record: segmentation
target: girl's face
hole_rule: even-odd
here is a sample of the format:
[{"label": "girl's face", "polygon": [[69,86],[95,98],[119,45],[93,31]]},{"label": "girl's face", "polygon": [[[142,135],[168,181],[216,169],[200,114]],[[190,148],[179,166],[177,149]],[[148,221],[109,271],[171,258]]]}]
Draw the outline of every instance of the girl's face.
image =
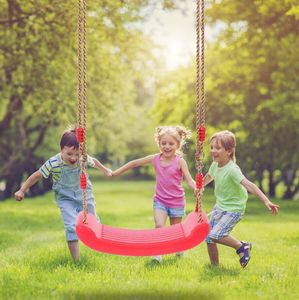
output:
[{"label": "girl's face", "polygon": [[230,150],[225,150],[225,149],[220,142],[213,138],[210,144],[210,151],[213,161],[214,161],[219,164],[217,165],[220,167],[221,167],[228,163],[231,159],[230,154],[231,156],[232,151]]},{"label": "girl's face", "polygon": [[177,140],[172,136],[168,134],[164,134],[160,139],[159,144],[160,151],[165,158],[171,158],[174,156],[175,156],[177,149],[178,151],[179,145],[179,144]]},{"label": "girl's face", "polygon": [[62,150],[61,149],[61,154],[62,160],[66,163],[70,165],[74,165],[78,163],[79,159],[79,149],[77,149],[73,147],[64,146]]}]

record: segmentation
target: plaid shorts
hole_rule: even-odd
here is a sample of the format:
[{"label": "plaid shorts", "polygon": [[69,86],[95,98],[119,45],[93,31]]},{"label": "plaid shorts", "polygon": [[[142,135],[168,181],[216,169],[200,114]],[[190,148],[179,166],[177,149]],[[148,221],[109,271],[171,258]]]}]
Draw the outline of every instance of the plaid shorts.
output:
[{"label": "plaid shorts", "polygon": [[218,240],[226,236],[228,236],[234,227],[241,219],[243,215],[243,213],[237,212],[231,212],[223,211],[216,207],[215,206],[211,214],[210,221],[210,231],[206,239],[204,240],[208,243],[215,243],[211,240],[213,239]]}]

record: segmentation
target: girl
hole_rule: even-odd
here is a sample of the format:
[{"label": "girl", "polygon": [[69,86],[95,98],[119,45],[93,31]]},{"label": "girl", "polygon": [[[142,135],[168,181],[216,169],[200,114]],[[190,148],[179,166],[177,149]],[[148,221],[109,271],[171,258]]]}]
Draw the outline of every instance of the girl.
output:
[{"label": "girl", "polygon": [[239,241],[232,237],[230,233],[234,227],[240,220],[245,211],[246,204],[248,196],[247,191],[255,195],[263,202],[267,209],[271,211],[274,215],[278,213],[279,206],[272,203],[260,189],[256,185],[245,178],[237,164],[235,155],[236,141],[234,134],[229,131],[221,131],[212,136],[210,142],[210,150],[213,160],[208,172],[204,178],[204,186],[214,180],[215,182],[215,190],[216,204],[212,212],[210,220],[210,232],[206,240],[211,263],[215,265],[219,265],[217,243],[225,245],[236,249],[236,253],[240,256],[240,263],[243,268],[248,264],[250,257],[251,243],[247,242]]},{"label": "girl", "polygon": [[[79,160],[79,146],[76,135],[76,127],[71,127],[63,133],[60,143],[61,152],[50,158],[35,172],[30,176],[15,194],[15,198],[17,201],[21,201],[30,187],[39,181],[43,178],[47,178],[52,174],[53,183],[53,187],[57,204],[60,209],[66,233],[66,238],[69,250],[71,255],[76,262],[79,258],[80,254],[78,240],[75,229],[77,216],[80,211],[82,211],[82,192],[79,185],[80,180],[79,179],[81,168]],[[89,212],[96,215],[94,197],[92,191],[91,183],[88,178],[86,191],[87,195],[87,203]],[[87,165],[101,170],[106,176],[112,176],[112,171],[101,164],[97,159],[87,156]]]},{"label": "girl", "polygon": [[[195,182],[192,178],[188,169],[186,162],[181,155],[181,150],[186,140],[191,137],[191,132],[185,128],[180,126],[163,126],[156,128],[155,140],[161,152],[131,161],[113,172],[113,176],[117,176],[133,168],[152,163],[154,167],[156,175],[156,184],[153,204],[155,227],[158,228],[165,226],[166,221],[168,215],[169,217],[171,225],[182,222],[182,218],[185,214],[185,194],[182,185],[182,178],[184,177],[188,185],[191,189],[196,190]],[[153,258],[153,259],[159,262],[163,261],[161,256],[157,256]],[[182,256],[183,252],[179,252],[175,255]]]}]

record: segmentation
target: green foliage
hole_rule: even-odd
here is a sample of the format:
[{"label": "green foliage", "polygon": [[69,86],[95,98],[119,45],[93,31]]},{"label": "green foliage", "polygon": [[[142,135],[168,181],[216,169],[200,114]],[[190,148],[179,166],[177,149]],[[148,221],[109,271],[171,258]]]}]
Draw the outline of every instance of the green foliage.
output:
[{"label": "green foliage", "polygon": [[[41,162],[57,152],[60,133],[71,123],[76,123],[76,67],[77,63],[76,44],[77,1],[42,1],[37,5],[32,2],[9,0],[1,3],[0,18],[0,69],[1,81],[0,132],[1,136],[0,147],[0,180],[6,183],[5,197],[9,197],[25,177],[38,167]],[[90,153],[113,159],[123,159],[129,152],[128,145],[135,145],[142,148],[150,147],[148,140],[139,138],[143,128],[147,131],[150,123],[144,116],[152,102],[152,97],[147,84],[155,63],[150,51],[153,47],[148,38],[144,37],[136,24],[142,20],[148,1],[110,1],[99,2],[95,1],[88,1],[87,37],[88,43],[87,59],[88,79],[88,148]]]},{"label": "green foliage", "polygon": [[[224,300],[237,299],[260,299],[294,300],[298,298],[298,223],[299,203],[277,201],[282,207],[280,214],[275,217],[271,216],[257,199],[249,199],[246,216],[236,227],[233,233],[237,238],[253,241],[252,259],[245,270],[241,269],[235,251],[220,244],[219,249],[221,263],[219,267],[210,267],[205,243],[189,251],[180,260],[171,255],[165,256],[162,264],[158,265],[152,262],[150,257],[126,257],[109,255],[92,251],[81,244],[82,258],[79,263],[72,263],[65,241],[62,221],[51,192],[43,197],[38,197],[34,200],[26,199],[22,203],[11,200],[0,203],[0,299],[120,299],[124,300],[135,299],[220,299]],[[97,210],[103,223],[111,225],[132,228],[152,228],[154,223],[152,213],[152,197],[154,182],[137,182],[114,181],[110,182],[94,182],[95,195],[97,200]],[[208,213],[214,204],[214,198],[211,191],[207,187],[204,197],[204,207]],[[191,191],[187,190],[187,211],[194,209],[194,200]]]},{"label": "green foliage", "polygon": [[[218,129],[229,129],[236,132],[238,142],[237,157],[246,174],[253,170],[261,183],[264,171],[269,173],[269,186],[268,190],[271,196],[275,196],[275,188],[280,181],[284,181],[287,188],[284,196],[291,199],[299,189],[299,179],[297,175],[299,156],[299,142],[298,137],[299,133],[298,94],[299,81],[297,75],[299,71],[298,52],[299,45],[298,24],[298,15],[296,1],[224,1],[212,1],[206,12],[208,24],[222,23],[222,31],[214,42],[207,45],[206,54],[206,80],[207,126],[212,126]],[[172,116],[171,121],[189,125],[195,108],[194,79],[194,65],[187,71],[178,70],[167,79],[168,83],[161,90],[156,108],[158,121],[165,120],[164,117]],[[284,174],[291,171],[293,175],[291,182],[286,182]],[[183,74],[189,71],[189,77]]]}]

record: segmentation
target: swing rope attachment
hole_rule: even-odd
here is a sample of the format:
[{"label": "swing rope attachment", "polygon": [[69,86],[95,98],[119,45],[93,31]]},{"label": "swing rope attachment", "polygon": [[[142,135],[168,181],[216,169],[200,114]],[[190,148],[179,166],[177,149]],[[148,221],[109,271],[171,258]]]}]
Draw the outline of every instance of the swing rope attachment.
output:
[{"label": "swing rope attachment", "polygon": [[202,171],[203,167],[204,149],[204,142],[206,137],[205,116],[205,76],[204,53],[204,29],[205,31],[204,22],[204,16],[205,4],[204,0],[197,0],[196,21],[196,50],[197,48],[196,57],[196,130],[197,134],[196,151],[195,156],[197,173],[196,176],[196,187],[197,189],[195,197],[196,197],[196,204],[195,211],[198,212],[198,221],[201,222],[202,220],[202,201],[203,175]]},{"label": "swing rope attachment", "polygon": [[[79,144],[80,157],[81,163],[80,186],[82,190],[83,216],[83,222],[87,223],[87,216],[88,212],[86,194],[87,181],[86,170],[86,162],[87,158],[86,145],[86,122],[87,100],[87,40],[86,27],[87,23],[86,19],[87,11],[87,0],[78,0],[78,19],[77,23],[78,41],[78,47],[77,54],[78,64],[77,68],[78,70],[77,97],[78,101],[77,118],[77,137]],[[197,191],[195,196],[196,198],[196,204],[195,211],[198,212],[198,221],[202,222],[202,207],[201,203],[203,183],[203,175],[202,171],[203,167],[203,148],[206,135],[205,120],[205,91],[204,46],[204,13],[205,5],[204,0],[197,0],[196,23],[196,47],[197,51],[196,56],[196,128],[197,134],[196,151],[195,156],[197,173],[196,176],[196,185]]]},{"label": "swing rope attachment", "polygon": [[88,211],[86,193],[87,182],[86,167],[87,154],[86,147],[86,123],[87,101],[87,42],[86,25],[87,0],[78,0],[78,14],[77,27],[78,41],[77,56],[77,70],[78,74],[77,91],[77,138],[79,145],[81,167],[80,182],[80,187],[82,191],[83,220],[83,223],[87,224],[87,217]]}]

